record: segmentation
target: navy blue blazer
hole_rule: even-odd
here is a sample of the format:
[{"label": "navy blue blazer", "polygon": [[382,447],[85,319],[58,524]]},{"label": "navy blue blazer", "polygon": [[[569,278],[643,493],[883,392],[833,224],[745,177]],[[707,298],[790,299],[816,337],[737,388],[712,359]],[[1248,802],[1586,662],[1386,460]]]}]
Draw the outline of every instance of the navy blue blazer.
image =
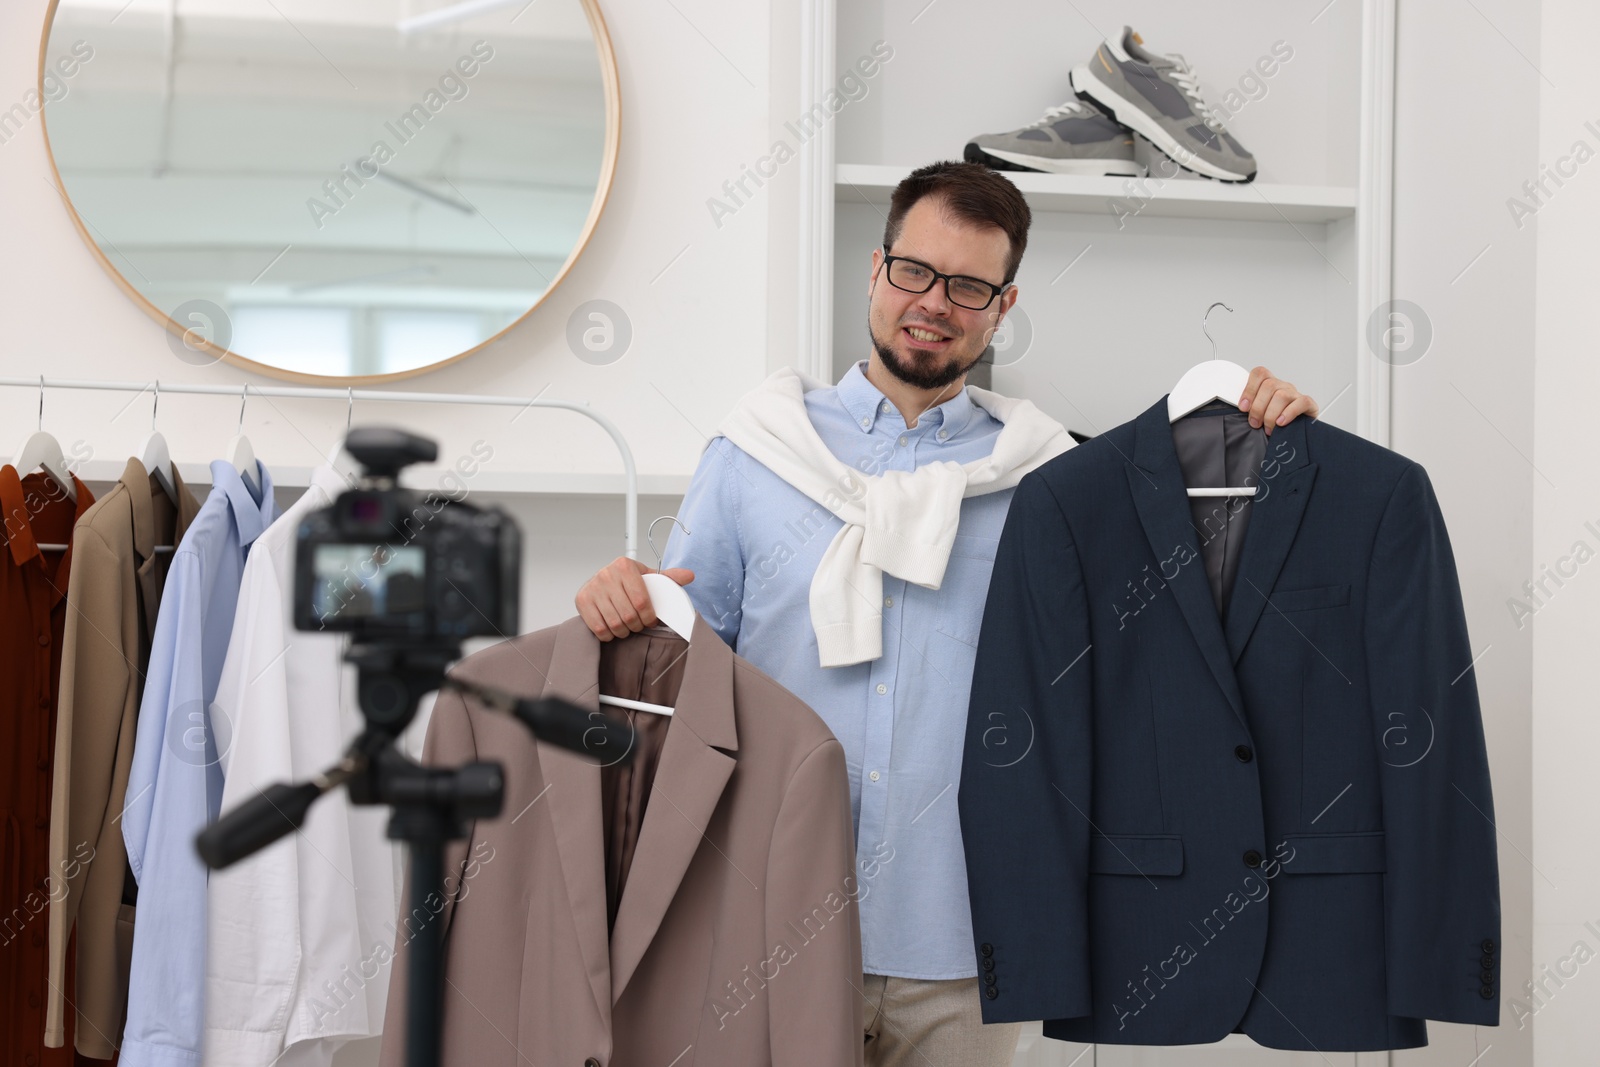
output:
[{"label": "navy blue blazer", "polygon": [[1271,434],[1224,621],[1207,581],[1163,398],[1140,416],[1064,453],[1019,482],[996,554],[976,661],[958,798],[986,1023],[1043,1019],[1045,1036],[1072,1041],[1155,1045],[1213,1042],[1236,1030],[1275,1049],[1362,1051],[1426,1045],[1425,1019],[1496,1026],[1500,999],[1500,915],[1493,805],[1475,677],[1453,553],[1429,479],[1420,465],[1346,431],[1301,417]]}]

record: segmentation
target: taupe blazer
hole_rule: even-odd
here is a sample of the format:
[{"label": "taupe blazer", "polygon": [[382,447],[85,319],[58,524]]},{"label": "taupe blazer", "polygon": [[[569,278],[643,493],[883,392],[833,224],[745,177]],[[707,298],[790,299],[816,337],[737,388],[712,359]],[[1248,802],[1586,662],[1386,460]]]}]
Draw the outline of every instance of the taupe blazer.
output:
[{"label": "taupe blazer", "polygon": [[[799,699],[734,652],[698,617],[614,926],[608,935],[599,762],[533,740],[521,724],[450,692],[440,694],[429,725],[423,761],[447,766],[485,758],[505,765],[505,801],[501,816],[472,824],[468,840],[452,844],[446,862],[448,891],[438,905],[444,933],[443,1063],[482,1067],[763,1067],[846,1067],[862,1063],[861,958],[851,810],[843,749],[818,716]],[[557,626],[512,639],[462,660],[456,674],[526,695],[555,695],[595,710],[602,644],[576,616]],[[381,1064],[403,1065],[407,946],[427,916],[404,915],[397,929]]]},{"label": "taupe blazer", "polygon": [[[123,900],[127,862],[121,824],[150,640],[171,553],[156,553],[155,545],[175,546],[200,508],[173,465],[177,503],[155,484],[139,458],[130,458],[119,481],[79,517],[74,527],[61,667],[53,775],[50,844],[51,869],[63,890],[52,894],[49,912],[49,985],[45,1045],[58,1048],[64,1043],[64,1013],[69,1000],[77,1011],[74,1045],[85,1056],[108,1060],[119,1045],[124,1021],[134,908]],[[76,989],[66,989],[67,946],[76,923]]]}]

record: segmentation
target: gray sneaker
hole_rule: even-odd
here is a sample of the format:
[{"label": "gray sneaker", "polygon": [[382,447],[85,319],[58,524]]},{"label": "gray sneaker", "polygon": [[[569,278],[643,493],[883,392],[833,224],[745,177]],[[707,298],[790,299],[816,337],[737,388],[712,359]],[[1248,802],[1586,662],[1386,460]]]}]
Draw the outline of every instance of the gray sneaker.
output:
[{"label": "gray sneaker", "polygon": [[1016,131],[975,136],[964,148],[966,161],[983,163],[997,170],[1030,171],[1080,175],[1143,175],[1146,169],[1134,159],[1134,141],[1129,131],[1098,110],[1075,97],[1048,109],[1040,119]]},{"label": "gray sneaker", "polygon": [[1072,70],[1072,87],[1130,129],[1142,135],[1182,167],[1209,178],[1233,182],[1249,182],[1258,171],[1253,156],[1231,136],[1199,92],[1196,73],[1180,55],[1160,55],[1147,50],[1138,34],[1126,26],[1120,43],[1103,42],[1089,62]]}]

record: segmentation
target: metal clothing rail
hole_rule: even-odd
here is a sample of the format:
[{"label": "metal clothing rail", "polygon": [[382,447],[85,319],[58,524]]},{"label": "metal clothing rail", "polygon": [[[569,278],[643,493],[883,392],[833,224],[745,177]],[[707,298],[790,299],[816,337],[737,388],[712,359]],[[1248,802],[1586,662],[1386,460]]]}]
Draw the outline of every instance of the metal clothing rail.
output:
[{"label": "metal clothing rail", "polygon": [[469,394],[406,392],[348,388],[342,389],[294,386],[163,384],[158,382],[82,380],[70,379],[0,377],[0,385],[34,389],[78,389],[141,392],[157,388],[161,393],[215,395],[238,399],[251,395],[289,398],[364,401],[558,408],[575,412],[594,421],[610,436],[622,459],[625,478],[625,556],[637,559],[638,483],[634,458],[626,440],[613,422],[584,404],[530,397],[510,397]]}]

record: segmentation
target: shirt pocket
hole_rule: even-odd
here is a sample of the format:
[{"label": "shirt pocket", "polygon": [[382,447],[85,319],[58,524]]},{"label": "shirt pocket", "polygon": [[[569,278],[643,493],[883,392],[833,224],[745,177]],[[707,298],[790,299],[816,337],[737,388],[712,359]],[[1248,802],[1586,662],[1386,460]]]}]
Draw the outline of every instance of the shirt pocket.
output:
[{"label": "shirt pocket", "polygon": [[950,555],[961,556],[986,561],[993,564],[1000,539],[996,538],[959,534],[954,535]]}]

